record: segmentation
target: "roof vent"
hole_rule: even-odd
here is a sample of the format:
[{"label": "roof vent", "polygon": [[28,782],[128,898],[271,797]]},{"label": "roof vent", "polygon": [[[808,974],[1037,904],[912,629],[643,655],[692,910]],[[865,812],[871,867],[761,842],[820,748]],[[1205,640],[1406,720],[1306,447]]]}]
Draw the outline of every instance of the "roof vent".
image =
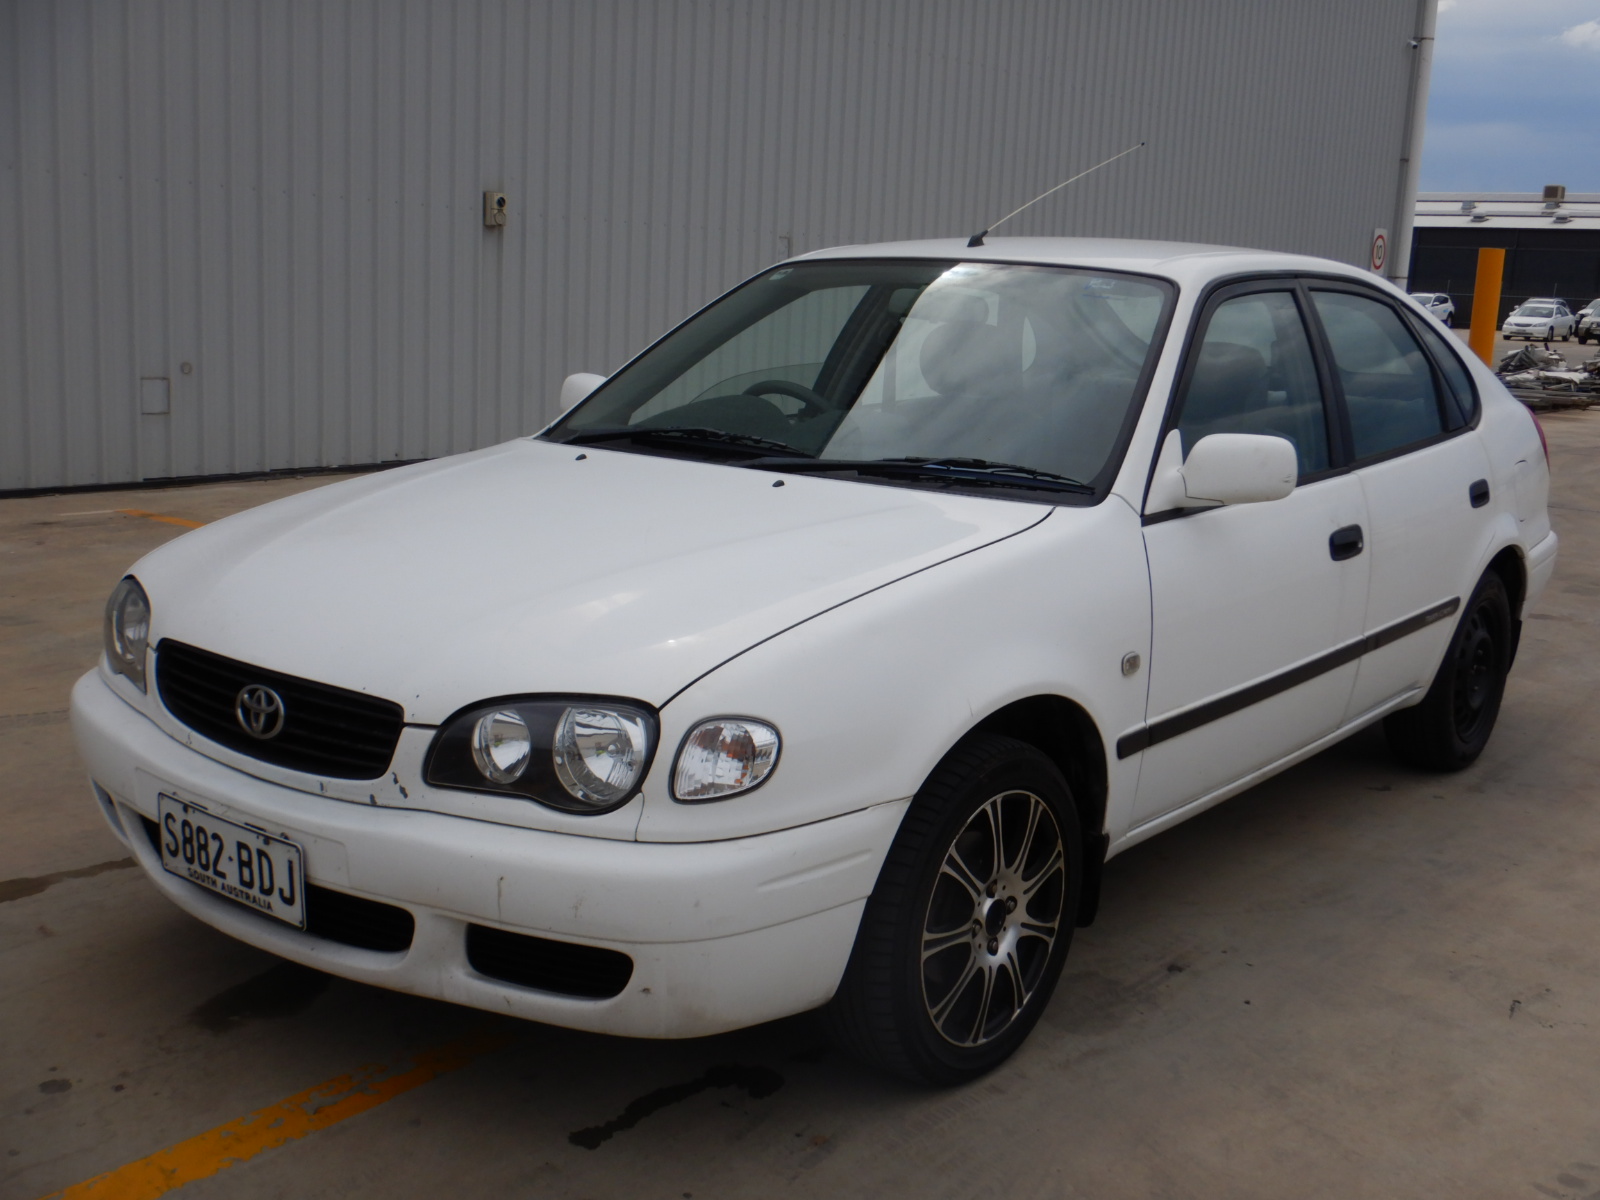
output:
[{"label": "roof vent", "polygon": [[1463,214],[1471,213],[1477,206],[1477,202],[1473,200],[1468,199],[1461,201],[1460,210]]},{"label": "roof vent", "polygon": [[1486,222],[1489,218],[1488,214],[1474,212],[1470,218],[1471,222]]},{"label": "roof vent", "polygon": [[1564,185],[1554,184],[1544,185],[1543,194],[1544,207],[1548,210],[1552,210],[1558,207],[1564,200],[1566,196],[1566,189]]}]

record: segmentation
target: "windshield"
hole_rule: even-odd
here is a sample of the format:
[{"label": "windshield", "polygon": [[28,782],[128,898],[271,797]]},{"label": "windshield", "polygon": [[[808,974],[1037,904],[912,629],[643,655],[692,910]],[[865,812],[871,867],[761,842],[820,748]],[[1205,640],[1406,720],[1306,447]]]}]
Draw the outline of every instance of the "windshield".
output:
[{"label": "windshield", "polygon": [[1516,315],[1539,318],[1547,318],[1554,316],[1554,310],[1549,306],[1522,305],[1517,311]]},{"label": "windshield", "polygon": [[671,436],[670,452],[714,459],[817,458],[816,464],[961,460],[964,468],[1012,466],[1004,486],[1026,487],[1025,472],[1096,485],[1116,467],[1113,457],[1164,321],[1173,290],[1162,281],[1075,269],[983,263],[878,260],[799,264],[770,271],[709,307],[632,363],[544,435],[561,442],[603,441],[614,447],[659,452]]}]

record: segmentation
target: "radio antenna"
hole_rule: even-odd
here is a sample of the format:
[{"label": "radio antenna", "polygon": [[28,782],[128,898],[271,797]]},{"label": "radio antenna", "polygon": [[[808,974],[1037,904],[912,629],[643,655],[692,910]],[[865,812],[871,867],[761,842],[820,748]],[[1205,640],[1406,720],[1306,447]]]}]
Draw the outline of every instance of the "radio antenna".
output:
[{"label": "radio antenna", "polygon": [[992,226],[972,235],[967,242],[968,248],[984,246],[984,239],[991,231],[1041,200],[1070,184],[1119,159],[1128,155],[1145,146],[1147,142],[1141,141],[1135,145],[1054,186],[995,222]]}]

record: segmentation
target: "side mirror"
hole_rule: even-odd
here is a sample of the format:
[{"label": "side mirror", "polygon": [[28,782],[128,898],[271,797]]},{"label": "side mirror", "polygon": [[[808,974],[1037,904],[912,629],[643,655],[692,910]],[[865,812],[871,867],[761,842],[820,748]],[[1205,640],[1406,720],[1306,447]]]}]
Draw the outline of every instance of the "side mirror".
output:
[{"label": "side mirror", "polygon": [[1254,434],[1221,433],[1205,436],[1195,444],[1181,467],[1184,490],[1188,499],[1228,504],[1256,503],[1280,499],[1294,491],[1298,475],[1298,459],[1293,443],[1282,437]]},{"label": "side mirror", "polygon": [[606,376],[590,373],[573,373],[566,378],[561,387],[559,401],[560,414],[564,414],[590,394],[606,381]]}]

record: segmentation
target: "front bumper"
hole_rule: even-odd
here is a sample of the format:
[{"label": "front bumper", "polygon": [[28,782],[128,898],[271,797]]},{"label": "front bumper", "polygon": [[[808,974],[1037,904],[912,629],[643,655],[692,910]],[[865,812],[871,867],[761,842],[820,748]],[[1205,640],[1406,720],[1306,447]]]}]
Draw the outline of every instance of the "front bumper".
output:
[{"label": "front bumper", "polygon": [[[652,844],[534,831],[433,813],[371,806],[319,797],[267,782],[202,756],[165,734],[90,671],[73,689],[73,730],[108,820],[161,892],[197,918],[252,945],[345,978],[564,1026],[631,1036],[689,1037],[736,1029],[816,1007],[832,997],[852,947],[860,915],[908,801],[901,800],[780,832],[716,842]],[[320,938],[251,911],[164,871],[139,819],[156,817],[156,796],[163,792],[296,841],[304,849],[307,883],[406,909],[416,922],[409,949],[382,953]],[[628,985],[611,999],[582,999],[512,984],[480,974],[467,960],[466,939],[470,924],[623,952],[635,963]]]}]

